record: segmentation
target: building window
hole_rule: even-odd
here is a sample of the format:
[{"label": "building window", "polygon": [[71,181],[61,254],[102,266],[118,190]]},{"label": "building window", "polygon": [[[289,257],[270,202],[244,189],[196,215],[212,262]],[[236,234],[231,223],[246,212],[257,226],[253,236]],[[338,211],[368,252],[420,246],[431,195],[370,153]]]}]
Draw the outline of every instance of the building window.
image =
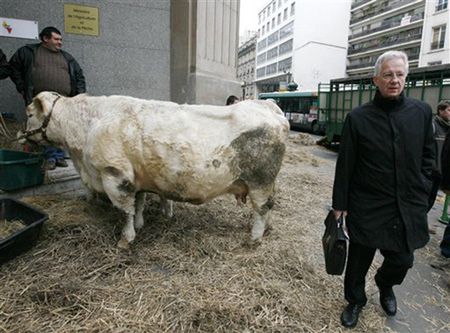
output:
[{"label": "building window", "polygon": [[268,33],[270,29],[270,24],[268,21],[267,24],[266,29],[267,33]]},{"label": "building window", "polygon": [[436,0],[436,12],[439,11],[446,9],[447,9],[448,5],[448,0]]},{"label": "building window", "polygon": [[276,3],[274,0],[272,8],[272,12],[274,13],[276,9]]},{"label": "building window", "polygon": [[430,49],[432,50],[444,48],[445,37],[446,29],[446,25],[441,25],[443,26],[433,27],[432,36],[432,40]]},{"label": "building window", "polygon": [[293,21],[292,21],[280,29],[279,35],[279,39],[281,39],[292,34],[293,34]]},{"label": "building window", "polygon": [[273,59],[274,58],[278,56],[278,48],[277,46],[267,51],[267,60]]},{"label": "building window", "polygon": [[295,2],[291,4],[290,13],[291,16],[295,14]]},{"label": "building window", "polygon": [[291,70],[292,64],[292,57],[285,59],[279,62],[278,63],[278,71],[281,72],[287,72]]},{"label": "building window", "polygon": [[273,63],[273,64],[266,66],[266,75],[268,75],[273,74],[277,72],[277,63]]},{"label": "building window", "polygon": [[279,40],[279,32],[277,31],[273,33],[267,37],[267,45],[270,45],[274,43]]},{"label": "building window", "polygon": [[278,0],[278,7],[279,9],[282,5],[282,1],[280,0]]},{"label": "building window", "polygon": [[276,28],[275,27],[275,18],[272,18],[272,29]]},{"label": "building window", "polygon": [[270,13],[270,4],[267,8],[267,17],[269,17]]},{"label": "building window", "polygon": [[261,14],[259,14],[258,17],[258,24],[262,23],[261,22]]},{"label": "building window", "polygon": [[285,53],[289,52],[293,50],[293,39],[291,39],[279,45],[279,55],[281,55]]},{"label": "building window", "polygon": [[283,14],[283,20],[286,20],[287,18],[288,9],[286,8],[285,7]]},{"label": "building window", "polygon": [[277,24],[278,26],[281,22],[281,13],[279,13],[277,17]]},{"label": "building window", "polygon": [[264,37],[265,31],[265,26],[263,26],[262,29],[262,34]]},{"label": "building window", "polygon": [[265,67],[264,67],[257,69],[256,76],[258,78],[265,76],[265,71],[266,71]]}]

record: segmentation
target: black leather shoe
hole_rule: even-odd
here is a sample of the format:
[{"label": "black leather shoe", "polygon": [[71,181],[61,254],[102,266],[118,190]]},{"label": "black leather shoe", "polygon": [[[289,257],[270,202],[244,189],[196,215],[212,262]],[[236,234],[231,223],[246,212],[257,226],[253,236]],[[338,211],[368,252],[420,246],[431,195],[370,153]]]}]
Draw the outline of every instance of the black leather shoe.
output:
[{"label": "black leather shoe", "polygon": [[351,328],[355,327],[358,321],[359,315],[364,305],[359,304],[355,304],[349,303],[342,313],[341,316],[341,323],[344,327]]},{"label": "black leather shoe", "polygon": [[383,309],[388,316],[393,316],[396,314],[397,310],[397,304],[395,295],[393,291],[392,287],[384,288],[379,287],[380,297],[380,303]]}]

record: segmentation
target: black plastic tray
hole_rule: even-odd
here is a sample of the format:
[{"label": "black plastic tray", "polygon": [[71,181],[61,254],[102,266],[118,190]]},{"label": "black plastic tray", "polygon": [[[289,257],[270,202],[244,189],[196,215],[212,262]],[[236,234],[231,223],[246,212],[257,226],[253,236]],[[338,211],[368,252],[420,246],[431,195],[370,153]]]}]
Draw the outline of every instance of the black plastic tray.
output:
[{"label": "black plastic tray", "polygon": [[48,215],[38,209],[18,200],[11,198],[0,199],[0,219],[13,220],[21,220],[26,226],[5,238],[0,240],[0,264],[7,261],[28,250],[34,246],[37,240],[44,221],[48,220]]}]

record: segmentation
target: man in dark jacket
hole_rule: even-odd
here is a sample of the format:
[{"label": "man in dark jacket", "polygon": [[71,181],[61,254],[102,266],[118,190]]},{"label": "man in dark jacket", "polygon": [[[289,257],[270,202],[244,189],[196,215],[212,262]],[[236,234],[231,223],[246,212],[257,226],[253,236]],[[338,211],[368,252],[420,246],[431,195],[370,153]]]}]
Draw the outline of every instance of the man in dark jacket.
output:
[{"label": "man in dark jacket", "polygon": [[431,186],[431,175],[435,157],[432,123],[432,110],[427,104],[404,96],[403,91],[408,70],[408,60],[405,53],[397,51],[388,51],[380,56],[375,65],[374,82],[378,89],[372,101],[354,109],[346,118],[342,134],[333,190],[333,208],[336,216],[345,215],[350,239],[348,258],[344,283],[345,299],[349,302],[341,316],[341,323],[347,327],[354,327],[357,323],[360,312],[367,301],[365,293],[365,278],[378,248],[385,259],[376,274],[375,281],[379,289],[381,306],[388,316],[396,315],[397,306],[392,286],[401,284],[413,262],[413,251],[425,245],[429,239],[427,220],[428,197]]},{"label": "man in dark jacket", "polygon": [[[11,78],[15,84],[18,91],[23,97],[26,105],[30,104],[33,97],[42,91],[54,91],[64,96],[74,96],[86,92],[85,78],[82,70],[76,60],[68,53],[62,50],[62,36],[58,29],[51,27],[45,27],[40,34],[41,43],[27,45],[19,49],[10,60],[12,69]],[[52,147],[46,147],[45,152],[47,160],[47,169],[53,169],[57,166],[68,166],[64,159],[64,153],[61,149]]]},{"label": "man in dark jacket", "polygon": [[0,80],[5,79],[9,77],[11,73],[11,68],[9,64],[6,59],[6,56],[0,48]]}]

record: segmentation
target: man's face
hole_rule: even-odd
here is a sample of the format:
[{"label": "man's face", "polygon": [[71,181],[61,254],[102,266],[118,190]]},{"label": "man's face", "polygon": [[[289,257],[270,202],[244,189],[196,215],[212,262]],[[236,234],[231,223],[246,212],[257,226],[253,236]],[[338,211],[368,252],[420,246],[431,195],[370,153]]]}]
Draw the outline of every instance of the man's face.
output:
[{"label": "man's face", "polygon": [[50,38],[44,36],[43,39],[43,45],[52,51],[56,52],[61,50],[62,46],[62,36],[56,33],[52,32]]},{"label": "man's face", "polygon": [[447,108],[439,112],[439,116],[445,120],[448,121],[450,121],[450,106],[447,107]]},{"label": "man's face", "polygon": [[403,60],[399,58],[395,58],[384,62],[381,67],[381,70],[379,74],[373,78],[374,83],[378,88],[382,96],[386,98],[396,98],[400,95],[404,88],[406,77],[406,73],[405,64]]}]

